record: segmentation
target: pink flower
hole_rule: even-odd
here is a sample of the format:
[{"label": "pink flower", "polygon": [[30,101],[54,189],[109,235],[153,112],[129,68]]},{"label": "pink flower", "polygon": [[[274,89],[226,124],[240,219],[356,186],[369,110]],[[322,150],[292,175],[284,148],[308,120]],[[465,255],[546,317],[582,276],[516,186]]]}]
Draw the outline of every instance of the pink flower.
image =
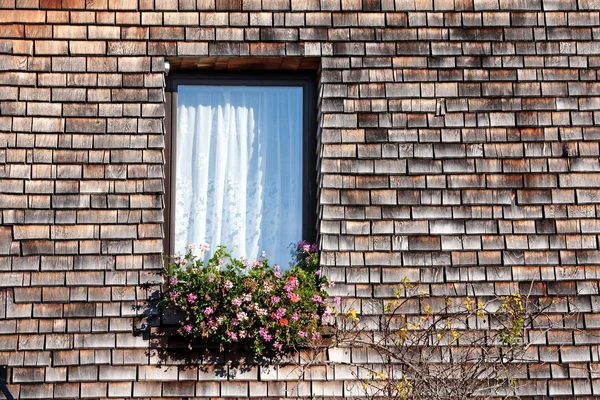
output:
[{"label": "pink flower", "polygon": [[242,299],[238,298],[235,298],[231,301],[233,305],[240,306],[242,305]]},{"label": "pink flower", "polygon": [[216,322],[211,318],[209,321],[209,326],[212,330],[216,330],[218,327],[218,323]]},{"label": "pink flower", "polygon": [[280,299],[281,301],[280,297],[276,296],[272,296],[270,300],[271,300],[271,303],[275,304],[279,303]]},{"label": "pink flower", "polygon": [[226,262],[226,260],[222,258],[219,258],[218,261],[219,265],[224,265]]},{"label": "pink flower", "polygon": [[312,313],[311,316],[311,318],[315,320],[319,319],[319,315],[315,313]]},{"label": "pink flower", "polygon": [[302,246],[302,251],[306,252],[310,252],[311,246],[307,244]]},{"label": "pink flower", "polygon": [[273,347],[279,351],[282,351],[283,346],[282,344],[278,342],[274,342],[273,345]]},{"label": "pink flower", "polygon": [[214,278],[213,277],[209,277],[208,280],[208,282],[212,283],[213,281],[214,283]]},{"label": "pink flower", "polygon": [[237,313],[237,318],[241,321],[247,320],[248,318],[246,313],[242,311],[242,312]]},{"label": "pink flower", "polygon": [[207,316],[211,315],[212,313],[213,315],[214,310],[210,307],[206,307],[203,311],[203,313]]},{"label": "pink flower", "polygon": [[335,282],[333,281],[329,281],[328,283],[328,287],[330,288],[335,287]]},{"label": "pink flower", "polygon": [[281,278],[282,276],[281,272],[274,272],[274,276],[277,278]]},{"label": "pink flower", "polygon": [[260,316],[268,315],[267,314],[267,310],[261,308],[257,308],[256,310],[256,314]]},{"label": "pink flower", "polygon": [[279,320],[286,314],[287,310],[286,308],[279,308],[274,314],[273,312],[273,317],[275,320]]},{"label": "pink flower", "polygon": [[176,262],[177,263],[180,265],[185,265],[187,262],[188,261],[184,258],[186,257],[180,256]]},{"label": "pink flower", "polygon": [[246,336],[246,331],[243,330],[238,332],[238,336],[241,338],[245,338]]},{"label": "pink flower", "polygon": [[204,242],[200,243],[201,244],[192,243],[187,246],[190,251],[194,251],[198,250],[202,252],[205,252],[209,250],[210,249],[210,245],[208,243]]},{"label": "pink flower", "polygon": [[318,339],[319,335],[319,333],[317,332],[313,332],[312,335],[312,341],[316,341]]},{"label": "pink flower", "polygon": [[247,302],[251,301],[252,298],[250,294],[245,294],[242,296],[242,300],[245,302]]},{"label": "pink flower", "polygon": [[229,331],[227,331],[227,335],[232,339],[230,340],[237,341],[238,339],[237,335],[233,332]]},{"label": "pink flower", "polygon": [[180,294],[178,291],[174,291],[170,293],[171,299],[172,301],[176,301],[178,298]]},{"label": "pink flower", "polygon": [[341,303],[341,298],[338,296],[337,295],[334,299],[335,304],[340,305]]},{"label": "pink flower", "polygon": [[197,296],[195,294],[191,293],[187,295],[187,299],[190,304],[194,304],[197,299]]},{"label": "pink flower", "polygon": [[288,277],[286,282],[284,286],[284,290],[289,293],[290,292],[294,290],[299,284],[298,278],[291,276],[289,277]]},{"label": "pink flower", "polygon": [[299,320],[299,316],[298,313],[294,313],[292,316],[292,318],[294,321],[298,321]]},{"label": "pink flower", "polygon": [[233,288],[234,284],[231,281],[227,280],[226,282],[225,280],[224,286],[226,289],[230,289]]},{"label": "pink flower", "polygon": [[320,276],[322,275],[322,271],[321,270],[317,270],[316,272],[315,270],[315,275]]},{"label": "pink flower", "polygon": [[231,319],[231,323],[234,327],[235,326],[239,325],[239,320],[237,318],[233,318]]},{"label": "pink flower", "polygon": [[169,279],[169,283],[172,287],[173,286],[177,285],[178,281],[179,280],[175,277],[170,277]]},{"label": "pink flower", "polygon": [[276,265],[273,266],[273,270],[276,272],[280,272],[281,271],[281,267],[280,266],[276,264]]},{"label": "pink flower", "polygon": [[317,294],[313,295],[312,301],[316,303],[321,303],[323,300],[321,296]]},{"label": "pink flower", "polygon": [[299,331],[298,334],[299,337],[305,338],[309,335],[304,331]]},{"label": "pink flower", "polygon": [[182,328],[186,331],[184,332],[190,333],[192,330],[192,325],[188,324],[186,325]]},{"label": "pink flower", "polygon": [[272,340],[272,336],[273,335],[269,334],[268,330],[263,327],[262,326],[259,330],[259,334],[264,341],[265,339],[265,342],[269,342]]},{"label": "pink flower", "polygon": [[268,293],[272,290],[272,286],[267,282],[266,281],[263,285],[264,290],[267,294]]}]

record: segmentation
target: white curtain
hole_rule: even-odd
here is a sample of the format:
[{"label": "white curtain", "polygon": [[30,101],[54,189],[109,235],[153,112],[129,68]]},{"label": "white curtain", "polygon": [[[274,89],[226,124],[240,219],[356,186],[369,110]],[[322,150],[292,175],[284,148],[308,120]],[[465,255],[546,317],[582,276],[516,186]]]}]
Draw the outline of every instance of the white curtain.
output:
[{"label": "white curtain", "polygon": [[178,87],[177,155],[176,166],[176,214],[175,239],[176,251],[183,252],[187,244],[207,241],[213,250],[220,244],[234,247],[236,256],[258,257],[264,250],[272,262],[286,267],[290,259],[290,244],[302,238],[302,87],[212,86],[190,86]]}]

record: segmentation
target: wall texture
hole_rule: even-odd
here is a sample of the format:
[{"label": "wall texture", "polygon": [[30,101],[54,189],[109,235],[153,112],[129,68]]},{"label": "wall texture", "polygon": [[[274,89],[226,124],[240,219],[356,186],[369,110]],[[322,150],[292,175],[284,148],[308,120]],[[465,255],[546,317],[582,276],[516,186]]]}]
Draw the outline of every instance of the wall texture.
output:
[{"label": "wall texture", "polygon": [[[288,367],[253,367],[244,373],[213,374],[210,368],[167,366],[185,361],[160,358],[149,341],[147,296],[159,288],[163,231],[164,57],[320,57],[319,208],[323,264],[336,285],[333,293],[357,302],[365,314],[374,313],[404,277],[421,281],[433,294],[483,297],[533,289],[534,296],[569,295],[571,301],[555,308],[557,315],[573,308],[583,313],[548,333],[528,352],[533,364],[521,373],[525,396],[600,396],[600,299],[599,295],[600,129],[600,1],[591,0],[207,0],[0,0],[0,364],[10,365],[10,390],[18,398],[207,398],[284,397],[293,386]],[[305,377],[306,382],[286,396],[349,397],[357,393],[346,384],[354,367],[330,368],[315,365]],[[372,362],[361,352],[337,355],[355,363]],[[419,313],[418,303],[406,313]]]}]

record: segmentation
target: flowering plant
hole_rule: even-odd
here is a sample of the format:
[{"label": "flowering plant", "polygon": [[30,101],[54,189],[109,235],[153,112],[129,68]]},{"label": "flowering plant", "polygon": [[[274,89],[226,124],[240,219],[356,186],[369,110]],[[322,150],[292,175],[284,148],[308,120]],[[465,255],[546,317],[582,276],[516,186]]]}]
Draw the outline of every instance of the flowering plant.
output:
[{"label": "flowering plant", "polygon": [[292,267],[284,272],[277,264],[271,267],[264,253],[256,260],[232,257],[225,246],[219,246],[209,260],[205,264],[204,257],[209,248],[209,244],[190,245],[185,255],[174,258],[165,269],[166,288],[160,306],[173,308],[181,315],[179,334],[189,340],[199,339],[208,344],[236,343],[254,350],[257,354],[280,353],[294,346],[317,340],[320,335],[321,319],[331,317],[331,310],[326,306],[327,294],[324,287],[330,284],[320,273],[318,247],[302,240],[294,247]]}]

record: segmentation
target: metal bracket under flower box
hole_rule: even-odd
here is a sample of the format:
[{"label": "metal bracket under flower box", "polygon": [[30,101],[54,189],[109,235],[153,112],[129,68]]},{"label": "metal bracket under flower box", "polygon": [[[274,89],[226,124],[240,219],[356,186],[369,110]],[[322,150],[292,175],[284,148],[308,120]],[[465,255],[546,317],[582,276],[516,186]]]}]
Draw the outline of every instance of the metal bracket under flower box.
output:
[{"label": "metal bracket under flower box", "polygon": [[7,400],[14,400],[14,398],[10,392],[7,386],[6,386],[8,374],[8,369],[6,365],[0,365],[0,389],[5,396]]}]

